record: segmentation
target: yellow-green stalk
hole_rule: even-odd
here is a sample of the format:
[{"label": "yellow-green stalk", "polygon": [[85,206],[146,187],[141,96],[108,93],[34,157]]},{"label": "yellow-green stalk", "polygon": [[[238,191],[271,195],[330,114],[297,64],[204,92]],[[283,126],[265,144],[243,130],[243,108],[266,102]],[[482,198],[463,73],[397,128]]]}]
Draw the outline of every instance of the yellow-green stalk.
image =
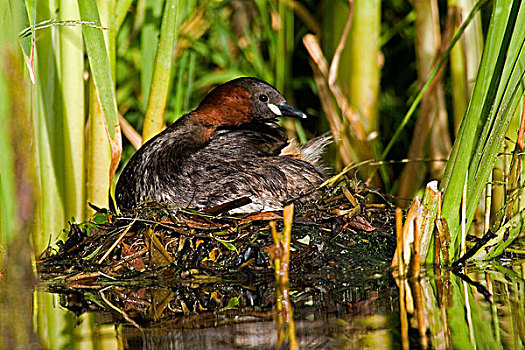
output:
[{"label": "yellow-green stalk", "polygon": [[[109,181],[110,177],[111,153],[110,145],[104,122],[104,116],[102,111],[93,79],[90,79],[89,86],[89,117],[86,150],[86,203],[91,203],[99,207],[107,208],[109,205],[109,190],[111,185]],[[115,70],[115,41],[116,35],[114,2],[108,1],[97,1],[102,26],[110,30],[103,30],[106,49],[108,54],[112,75],[114,78]],[[93,209],[86,204],[84,207],[86,218],[93,214]]]},{"label": "yellow-green stalk", "polygon": [[[77,220],[83,220],[84,186],[84,120],[85,116],[84,103],[84,56],[81,26],[57,26],[59,42],[58,47],[59,77],[60,83],[58,87],[61,94],[62,108],[64,148],[64,167],[63,187],[65,218],[69,219],[73,217]],[[59,10],[58,14],[59,20],[79,20],[77,2],[69,0],[59,0],[58,5]]]},{"label": "yellow-green stalk", "polygon": [[162,130],[167,98],[170,82],[174,45],[176,37],[179,20],[179,7],[181,4],[175,0],[167,0],[165,6],[162,22],[159,43],[156,55],[155,62],[146,111],[142,136],[142,142],[144,143]]},{"label": "yellow-green stalk", "polygon": [[[58,72],[56,68],[56,59],[55,55],[58,51],[56,44],[52,39],[52,33],[56,30],[56,26],[38,31],[38,39],[35,44],[35,84],[33,88],[33,98],[32,113],[34,122],[35,138],[37,146],[37,170],[39,179],[40,193],[38,223],[38,229],[33,232],[33,241],[35,250],[37,254],[44,250],[50,239],[54,241],[65,225],[67,220],[64,213],[63,191],[64,169],[64,159],[62,105],[61,101],[56,99],[62,94],[59,89]],[[36,19],[29,12],[31,25],[51,18],[56,9],[43,1],[41,6],[37,6]]]},{"label": "yellow-green stalk", "polygon": [[[378,123],[377,117],[378,105],[377,106],[380,78],[381,61],[380,42],[380,8],[381,2],[377,0],[368,1],[358,0],[346,3],[339,1],[329,1],[325,2],[323,44],[329,63],[333,59],[350,15],[352,10],[351,26],[339,58],[339,63],[336,76],[329,76],[329,81],[335,80],[355,112],[349,113],[358,117],[360,123],[364,128],[365,138],[377,131]],[[378,158],[373,156],[373,150],[364,139],[356,139],[345,125],[345,132],[349,137],[352,149],[351,153],[355,154],[355,162],[372,158]],[[354,121],[345,120],[344,125],[354,124]],[[347,118],[349,114],[345,113],[343,118]]]},{"label": "yellow-green stalk", "polygon": [[[107,208],[109,204],[108,193],[110,187],[109,178],[109,173],[111,161],[111,155],[110,146],[104,123],[104,118],[96,93],[96,89],[92,80],[90,80],[89,117],[87,141],[87,160],[86,164],[87,168],[86,197],[86,201],[102,208]],[[87,218],[94,213],[89,206],[85,206],[85,214]]]}]

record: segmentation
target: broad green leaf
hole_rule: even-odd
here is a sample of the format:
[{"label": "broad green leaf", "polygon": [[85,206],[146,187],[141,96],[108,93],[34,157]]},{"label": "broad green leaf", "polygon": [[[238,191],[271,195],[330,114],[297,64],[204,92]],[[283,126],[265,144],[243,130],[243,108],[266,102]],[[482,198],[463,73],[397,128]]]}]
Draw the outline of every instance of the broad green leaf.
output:
[{"label": "broad green leaf", "polygon": [[88,26],[83,26],[83,35],[92,75],[97,89],[97,93],[100,103],[107,125],[109,134],[112,140],[116,141],[116,129],[119,124],[115,93],[111,71],[110,63],[102,31],[104,29],[101,25],[98,9],[95,0],[78,0],[78,4],[81,20],[92,23],[99,28]]},{"label": "broad green leaf", "polygon": [[460,214],[461,196],[468,170],[467,211],[465,221],[468,227],[472,221],[479,199],[488,179],[511,119],[518,105],[518,101],[523,92],[523,80],[525,72],[525,54],[523,49],[525,41],[525,4],[519,1],[514,1],[509,5],[509,1],[500,0],[495,2],[485,48],[483,54],[474,91],[451,154],[441,186],[444,190],[443,215],[449,225],[452,243],[451,248],[451,257],[458,258],[459,239],[461,222]]},{"label": "broad green leaf", "polygon": [[144,123],[142,140],[143,144],[162,130],[167,99],[170,82],[175,40],[178,34],[179,21],[182,7],[179,1],[173,0],[167,0],[165,5],[160,34],[160,38],[156,55],[151,86],[150,85],[149,94]]}]

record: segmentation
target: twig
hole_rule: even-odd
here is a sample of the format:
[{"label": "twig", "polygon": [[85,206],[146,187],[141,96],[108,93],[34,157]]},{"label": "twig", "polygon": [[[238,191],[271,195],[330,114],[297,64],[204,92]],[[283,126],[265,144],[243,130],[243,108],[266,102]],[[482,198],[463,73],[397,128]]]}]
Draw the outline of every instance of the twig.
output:
[{"label": "twig", "polygon": [[[399,277],[404,275],[403,252],[404,243],[403,240],[403,217],[401,208],[396,208],[395,212],[396,230],[396,244],[397,246],[396,253],[398,272]],[[399,282],[402,283],[402,281]]]},{"label": "twig", "polygon": [[123,133],[128,140],[137,151],[141,146],[142,144],[142,137],[125,118],[119,113],[119,120],[121,127]]},{"label": "twig", "polygon": [[451,266],[454,267],[464,266],[465,265],[467,260],[473,256],[477,252],[481,249],[482,249],[484,245],[492,239],[498,236],[494,234],[490,229],[482,238],[478,240],[474,246],[467,252],[462,255],[460,259],[456,260]]},{"label": "twig", "polygon": [[97,272],[87,273],[80,273],[76,275],[70,277],[65,279],[67,282],[71,282],[80,280],[85,279],[97,277],[101,275],[101,272],[99,271],[95,271]]},{"label": "twig", "polygon": [[98,262],[98,264],[101,264],[113,250],[121,241],[124,237],[129,231],[130,229],[136,221],[136,219],[131,223],[126,227],[126,228],[120,235],[118,238],[108,250],[102,257]]},{"label": "twig", "polygon": [[154,246],[155,246],[166,260],[167,262],[171,264],[174,260],[174,259],[170,254],[162,245],[151,228],[149,228],[145,233],[146,236],[149,237]]},{"label": "twig", "polygon": [[126,312],[122,310],[113,304],[105,297],[104,292],[100,291],[99,292],[101,298],[107,305],[122,315],[126,321],[127,321],[137,328],[140,329],[142,328],[133,320],[128,316]]}]

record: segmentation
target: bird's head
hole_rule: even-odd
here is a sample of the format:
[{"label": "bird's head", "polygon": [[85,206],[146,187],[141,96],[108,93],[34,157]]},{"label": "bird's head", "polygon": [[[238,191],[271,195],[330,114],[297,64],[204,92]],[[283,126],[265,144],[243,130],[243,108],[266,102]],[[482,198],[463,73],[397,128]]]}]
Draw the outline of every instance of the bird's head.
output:
[{"label": "bird's head", "polygon": [[192,116],[205,125],[214,126],[234,126],[241,125],[253,122],[275,122],[276,118],[280,116],[284,116],[300,118],[306,118],[306,115],[298,109],[288,104],[278,90],[269,84],[259,79],[246,77],[233,80],[217,87],[213,90],[205,97],[196,110],[192,112]]}]

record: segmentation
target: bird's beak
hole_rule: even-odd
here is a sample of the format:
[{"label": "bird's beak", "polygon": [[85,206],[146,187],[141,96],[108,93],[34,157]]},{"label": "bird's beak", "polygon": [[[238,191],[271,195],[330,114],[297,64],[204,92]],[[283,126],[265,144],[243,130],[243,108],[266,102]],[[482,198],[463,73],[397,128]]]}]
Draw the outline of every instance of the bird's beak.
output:
[{"label": "bird's beak", "polygon": [[268,104],[268,106],[272,112],[278,116],[283,116],[299,118],[307,118],[306,114],[297,108],[294,107],[285,102],[276,105],[274,104]]}]

